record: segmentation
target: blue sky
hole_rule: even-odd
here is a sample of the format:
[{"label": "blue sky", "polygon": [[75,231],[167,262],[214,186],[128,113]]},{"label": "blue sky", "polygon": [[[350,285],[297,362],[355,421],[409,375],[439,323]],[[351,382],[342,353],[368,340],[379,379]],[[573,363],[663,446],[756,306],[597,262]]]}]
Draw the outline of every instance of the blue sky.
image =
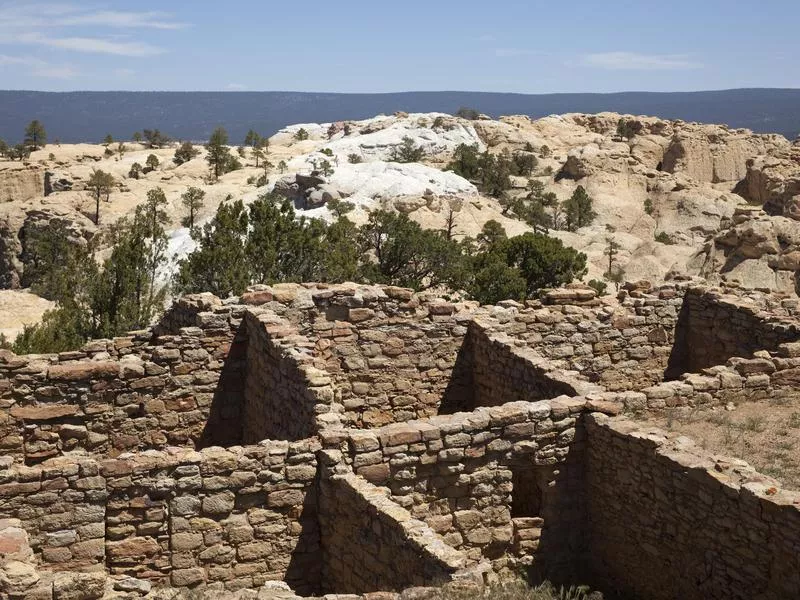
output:
[{"label": "blue sky", "polygon": [[289,0],[135,2],[0,0],[0,89],[71,90],[269,90],[356,92],[436,90],[502,91],[521,93],[703,90],[739,87],[800,87],[800,1],[739,2],[734,0],[614,1],[435,1],[406,0],[402,2]]}]

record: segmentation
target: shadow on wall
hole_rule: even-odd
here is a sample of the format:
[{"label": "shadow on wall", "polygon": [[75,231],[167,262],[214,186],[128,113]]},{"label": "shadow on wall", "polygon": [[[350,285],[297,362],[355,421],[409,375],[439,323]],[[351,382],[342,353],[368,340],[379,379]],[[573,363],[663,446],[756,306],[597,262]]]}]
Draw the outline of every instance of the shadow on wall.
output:
[{"label": "shadow on wall", "polygon": [[690,311],[688,302],[685,299],[680,310],[675,328],[673,346],[668,361],[666,370],[664,376],[664,381],[677,380],[683,374],[691,371],[691,365],[689,343],[688,339],[690,322]]},{"label": "shadow on wall", "polygon": [[588,534],[585,468],[586,433],[580,419],[575,430],[575,437],[563,462],[556,464],[542,464],[531,455],[514,461],[509,465],[512,472],[511,514],[513,527],[512,552],[519,557],[533,557],[532,564],[526,567],[526,579],[533,584],[542,584],[545,580],[565,587],[586,584],[588,575]]},{"label": "shadow on wall", "polygon": [[481,327],[472,322],[457,355],[451,377],[439,407],[439,414],[451,414],[459,412],[470,412],[479,407],[492,407],[515,401],[532,402],[554,398],[563,395],[573,396],[578,393],[570,384],[553,376],[546,366],[537,363],[538,356],[528,348],[517,348],[505,340],[493,338]]},{"label": "shadow on wall", "polygon": [[[318,510],[318,484],[312,487],[306,495],[301,509],[297,519],[301,529],[298,540],[294,548],[278,549],[289,553],[289,560],[286,566],[284,580],[292,589],[295,593],[301,596],[312,596],[320,594],[324,586],[322,581],[321,534],[319,525]],[[280,560],[280,556],[284,552],[275,552],[276,556],[269,560]],[[278,566],[271,562],[271,570],[275,571]]]},{"label": "shadow on wall", "polygon": [[665,373],[665,380],[675,380],[685,373],[694,373],[716,365],[724,365],[731,357],[752,358],[756,351],[763,350],[774,351],[780,343],[796,341],[798,337],[798,329],[793,323],[766,319],[753,308],[717,299],[709,295],[689,290],[684,299],[675,328],[675,339]]},{"label": "shadow on wall", "polygon": [[242,419],[246,379],[248,335],[243,319],[231,343],[213,396],[208,420],[198,443],[198,449],[214,446],[227,447],[240,444],[242,440]]},{"label": "shadow on wall", "polygon": [[451,376],[443,395],[439,409],[439,414],[452,414],[474,410],[475,404],[474,372],[473,363],[473,351],[475,343],[472,335],[468,333],[465,337],[456,357]]}]

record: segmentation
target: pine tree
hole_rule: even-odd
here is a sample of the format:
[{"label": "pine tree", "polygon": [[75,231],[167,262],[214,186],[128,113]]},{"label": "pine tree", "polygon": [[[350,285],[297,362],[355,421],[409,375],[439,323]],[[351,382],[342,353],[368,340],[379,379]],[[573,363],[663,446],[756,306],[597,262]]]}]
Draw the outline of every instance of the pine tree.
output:
[{"label": "pine tree", "polygon": [[574,231],[581,227],[587,226],[596,218],[597,214],[592,207],[592,199],[586,192],[583,186],[578,186],[569,199],[565,201],[563,206],[567,231]]},{"label": "pine tree", "polygon": [[104,194],[106,201],[109,201],[111,191],[116,182],[112,175],[101,170],[93,170],[92,174],[86,184],[86,188],[91,191],[94,197],[96,205],[94,219],[95,225],[99,225],[100,199]]},{"label": "pine tree", "polygon": [[219,176],[225,173],[230,163],[231,159],[230,151],[227,145],[229,140],[227,132],[223,127],[218,127],[212,134],[206,146],[207,152],[207,160],[213,173],[215,179],[219,179]]},{"label": "pine tree", "polygon": [[45,146],[47,137],[45,129],[42,123],[38,120],[32,120],[25,130],[25,135],[24,144],[31,147],[34,151]]},{"label": "pine tree", "polygon": [[195,215],[204,205],[205,192],[197,187],[189,187],[185,193],[181,195],[182,204],[188,210],[189,214],[184,220],[184,225],[193,230],[195,223]]}]

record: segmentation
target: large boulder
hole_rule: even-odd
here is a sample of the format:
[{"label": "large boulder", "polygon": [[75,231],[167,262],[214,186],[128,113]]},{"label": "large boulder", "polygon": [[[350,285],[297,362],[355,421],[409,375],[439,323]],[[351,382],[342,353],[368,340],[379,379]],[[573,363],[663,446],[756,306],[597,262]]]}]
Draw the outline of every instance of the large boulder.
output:
[{"label": "large boulder", "polygon": [[753,204],[763,205],[765,211],[771,215],[781,215],[800,221],[800,144],[796,143],[793,146],[775,151],[765,155],[756,157],[748,162],[746,174],[735,190]]}]

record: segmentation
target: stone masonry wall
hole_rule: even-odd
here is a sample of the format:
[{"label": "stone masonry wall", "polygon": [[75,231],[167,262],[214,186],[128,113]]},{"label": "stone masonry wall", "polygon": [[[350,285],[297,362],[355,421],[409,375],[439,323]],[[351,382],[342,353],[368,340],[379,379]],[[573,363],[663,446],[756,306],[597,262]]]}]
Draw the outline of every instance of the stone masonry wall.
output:
[{"label": "stone masonry wall", "polygon": [[442,585],[467,563],[463,554],[450,547],[426,525],[389,499],[387,490],[375,487],[352,473],[348,475],[337,475],[323,481],[320,492],[321,524],[323,536],[323,573],[324,591],[335,593],[362,593],[380,591],[399,591],[417,585]]},{"label": "stone masonry wall", "polygon": [[[0,448],[5,454],[33,464],[69,451],[81,450],[90,453],[112,455],[131,450],[201,444],[208,435],[208,425],[214,402],[226,401],[236,405],[235,399],[242,394],[244,361],[236,354],[243,343],[237,336],[240,315],[228,310],[220,314],[208,313],[209,318],[196,326],[182,327],[176,335],[166,334],[153,339],[150,332],[140,332],[111,340],[90,341],[80,351],[49,355],[16,356],[6,350],[0,353]],[[225,425],[218,421],[212,429],[215,435],[222,435]],[[228,421],[240,422],[240,414],[227,414]]]},{"label": "stone masonry wall", "polygon": [[695,372],[714,365],[724,364],[731,357],[751,358],[754,352],[761,350],[774,350],[779,344],[800,339],[800,323],[795,316],[785,316],[764,310],[763,304],[728,293],[724,294],[718,290],[695,287],[687,290],[675,343],[675,353],[670,365],[673,376],[687,372]]},{"label": "stone masonry wall", "polygon": [[516,340],[505,334],[490,332],[477,321],[470,323],[464,354],[469,357],[473,395],[470,406],[458,407],[462,410],[471,410],[478,406],[493,406],[515,401],[533,402],[539,400],[554,398],[563,395],[574,396],[602,389],[561,371],[552,369],[552,362],[528,347],[515,345]]},{"label": "stone masonry wall", "polygon": [[10,456],[0,457],[0,519],[19,519],[30,538],[30,544],[42,564],[66,570],[84,568],[103,563],[105,556],[105,525],[107,492],[105,479],[100,475],[98,462],[89,458],[74,457],[53,459],[40,466],[28,467],[14,464]]},{"label": "stone masonry wall", "polygon": [[317,354],[332,377],[337,390],[337,400],[342,406],[342,420],[345,425],[368,428],[435,415],[446,396],[452,400],[471,391],[455,369],[470,315],[466,307],[443,302],[422,300],[410,290],[389,287],[373,288],[330,290],[315,293],[313,297],[316,309],[311,315],[309,336],[317,339]]},{"label": "stone masonry wall", "polygon": [[4,462],[0,477],[0,518],[19,518],[31,539],[31,546],[39,562],[49,568],[63,570],[104,565],[110,573],[164,581],[176,587],[221,583],[229,590],[257,587],[270,580],[285,580],[299,592],[310,596],[320,588],[320,549],[316,492],[316,452],[320,446],[313,439],[295,443],[273,442],[227,450],[211,448],[198,452],[187,450],[133,454],[107,460],[56,458],[31,468]]},{"label": "stone masonry wall", "polygon": [[674,286],[664,286],[647,294],[624,295],[621,301],[610,297],[599,298],[583,303],[569,290],[556,290],[550,295],[552,304],[527,307],[505,302],[503,307],[489,307],[489,318],[481,316],[480,321],[487,329],[504,333],[523,343],[551,361],[551,368],[574,372],[588,381],[599,384],[610,390],[636,390],[662,381],[672,349],[675,328],[684,291]]},{"label": "stone masonry wall", "polygon": [[255,443],[264,439],[280,439],[297,440],[315,435],[324,419],[332,409],[334,394],[330,376],[314,367],[313,342],[300,335],[291,324],[271,313],[258,314],[252,311],[247,313],[245,324],[248,334],[247,364],[242,426],[242,439],[244,443]]},{"label": "stone masonry wall", "polygon": [[513,470],[559,465],[543,514],[544,522],[539,549],[546,558],[549,572],[577,569],[583,558],[583,486],[581,461],[582,439],[576,416],[584,409],[587,400],[578,398],[530,403],[514,402],[495,407],[480,407],[473,412],[439,416],[403,424],[394,424],[370,431],[324,432],[323,437],[326,447],[344,444],[346,461],[353,466],[355,472],[375,484],[388,486],[395,501],[429,526],[453,547],[464,552],[470,565],[488,557],[501,570],[507,567],[514,534],[511,512]]},{"label": "stone masonry wall", "polygon": [[636,432],[636,424],[594,415],[587,418],[588,449],[588,506],[591,566],[596,585],[634,597],[655,600],[743,600],[796,597],[800,586],[800,493],[786,491],[739,460],[713,460],[684,438],[672,442],[655,432]]}]

